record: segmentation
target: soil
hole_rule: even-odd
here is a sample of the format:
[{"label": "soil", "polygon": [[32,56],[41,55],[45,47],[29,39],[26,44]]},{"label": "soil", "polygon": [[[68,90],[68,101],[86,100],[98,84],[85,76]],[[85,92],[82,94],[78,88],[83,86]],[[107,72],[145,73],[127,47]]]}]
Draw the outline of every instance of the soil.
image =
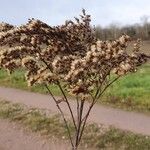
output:
[{"label": "soil", "polygon": [[57,140],[47,140],[45,137],[45,139],[36,133],[32,133],[28,130],[24,128],[20,125],[13,122],[11,122],[7,120],[0,119],[0,150],[70,150],[69,146],[66,144]]}]

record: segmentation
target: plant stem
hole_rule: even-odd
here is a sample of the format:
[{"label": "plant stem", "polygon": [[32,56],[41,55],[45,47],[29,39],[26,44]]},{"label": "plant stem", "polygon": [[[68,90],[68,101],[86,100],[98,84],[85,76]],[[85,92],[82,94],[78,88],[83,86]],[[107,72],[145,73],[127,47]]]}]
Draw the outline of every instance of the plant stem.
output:
[{"label": "plant stem", "polygon": [[67,98],[65,93],[62,88],[59,82],[57,84],[58,86],[61,91],[61,92],[63,95],[65,99],[69,109],[73,122],[75,128],[77,131],[77,127],[75,122],[75,118],[73,114],[73,112],[71,108],[70,104]]},{"label": "plant stem", "polygon": [[83,119],[84,120],[80,135],[79,140],[80,143],[81,138],[83,134],[83,133],[87,120],[92,108],[93,108],[94,105],[100,97],[106,90],[107,88],[117,80],[121,77],[119,76],[117,77],[108,84],[107,84],[103,90],[99,93],[99,91],[101,90],[97,89],[98,93],[97,91],[95,97],[92,97],[93,100],[87,112],[87,113]]},{"label": "plant stem", "polygon": [[79,139],[80,131],[82,123],[82,117],[84,106],[85,99],[83,100],[81,100],[81,104],[79,110],[79,114],[78,119],[79,117],[78,124],[76,133],[75,146],[78,147],[79,143]]},{"label": "plant stem", "polygon": [[46,83],[45,86],[49,93],[52,97],[55,102],[58,109],[64,121],[66,128],[67,129],[70,142],[71,142],[72,148],[74,147],[73,141],[71,135],[71,134],[67,121],[63,112],[58,103],[56,99],[52,93]]}]

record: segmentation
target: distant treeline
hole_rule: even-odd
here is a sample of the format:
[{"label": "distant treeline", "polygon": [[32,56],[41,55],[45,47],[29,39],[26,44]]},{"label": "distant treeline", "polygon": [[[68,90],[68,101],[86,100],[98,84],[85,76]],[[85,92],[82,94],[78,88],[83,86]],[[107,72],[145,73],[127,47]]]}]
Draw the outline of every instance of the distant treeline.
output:
[{"label": "distant treeline", "polygon": [[112,40],[117,38],[124,33],[130,36],[134,39],[141,38],[143,40],[150,40],[150,22],[149,24],[148,19],[149,18],[145,17],[143,18],[141,23],[132,25],[128,25],[121,27],[116,24],[112,24],[106,27],[96,26],[95,29],[95,33],[96,37],[97,37],[102,40]]}]

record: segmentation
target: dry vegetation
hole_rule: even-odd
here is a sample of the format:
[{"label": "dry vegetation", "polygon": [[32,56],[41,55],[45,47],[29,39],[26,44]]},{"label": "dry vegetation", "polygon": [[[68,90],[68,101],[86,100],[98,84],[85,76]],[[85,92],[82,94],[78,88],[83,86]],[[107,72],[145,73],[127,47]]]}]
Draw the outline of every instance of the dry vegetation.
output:
[{"label": "dry vegetation", "polygon": [[[145,54],[140,52],[140,39],[133,45],[132,52],[129,54],[126,49],[131,41],[130,37],[126,35],[122,35],[119,39],[112,41],[101,41],[95,38],[93,31],[90,25],[90,15],[87,15],[83,9],[81,19],[75,18],[75,22],[71,21],[67,21],[64,25],[53,27],[51,27],[39,20],[32,19],[25,25],[18,27],[12,27],[11,25],[5,24],[0,33],[0,44],[2,48],[0,52],[0,67],[5,69],[10,73],[19,68],[23,68],[26,70],[25,77],[30,87],[36,84],[44,85],[48,92],[52,97],[55,102],[58,109],[64,120],[72,148],[76,150],[79,146],[88,117],[94,105],[101,97],[108,87],[123,76],[131,72],[136,72],[139,66],[145,63],[150,57]],[[73,123],[74,133],[72,133],[61,107],[60,103],[65,103],[68,107]],[[75,98],[77,103],[76,114],[72,111],[66,92],[71,93]],[[51,84],[57,86],[63,96],[60,99],[56,99],[49,86]],[[89,101],[90,105],[85,115],[83,115],[84,105],[87,100]],[[2,46],[10,46],[5,49]]]}]

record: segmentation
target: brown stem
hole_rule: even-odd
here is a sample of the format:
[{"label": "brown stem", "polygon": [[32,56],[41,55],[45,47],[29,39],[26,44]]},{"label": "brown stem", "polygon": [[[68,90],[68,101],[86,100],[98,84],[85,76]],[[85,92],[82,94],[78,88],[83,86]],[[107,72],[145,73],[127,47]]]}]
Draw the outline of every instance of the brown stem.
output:
[{"label": "brown stem", "polygon": [[85,99],[83,100],[81,100],[81,104],[79,110],[79,115],[78,119],[79,117],[77,129],[76,136],[75,146],[78,147],[79,143],[79,139],[80,131],[82,123],[82,117],[84,106]]},{"label": "brown stem", "polygon": [[79,137],[78,142],[80,142],[82,137],[83,133],[87,120],[88,117],[92,108],[94,105],[95,100],[93,98],[93,100],[89,108],[87,113],[83,119],[82,120],[83,124],[80,132],[80,136]]},{"label": "brown stem", "polygon": [[87,112],[87,113],[83,119],[84,120],[80,135],[79,140],[80,143],[81,138],[83,134],[83,133],[87,120],[92,108],[93,108],[94,105],[100,97],[106,90],[107,88],[117,80],[121,77],[119,76],[113,80],[108,84],[106,86],[99,94],[98,96],[98,92],[93,99],[93,96],[92,98],[93,100]]},{"label": "brown stem", "polygon": [[77,117],[79,123],[79,110],[80,104],[79,106],[79,101],[78,94],[76,98],[77,106]]},{"label": "brown stem", "polygon": [[56,98],[54,96],[47,85],[46,83],[45,86],[49,93],[52,97],[55,102],[58,109],[64,121],[66,128],[67,129],[70,142],[71,142],[72,148],[74,148],[73,140],[72,139],[70,130],[66,119],[64,114],[62,110],[57,102]]},{"label": "brown stem", "polygon": [[77,131],[77,127],[75,122],[75,118],[73,114],[73,112],[71,108],[70,104],[65,94],[65,93],[62,88],[59,82],[57,82],[57,84],[63,95],[65,99],[69,109],[73,122],[75,128]]},{"label": "brown stem", "polygon": [[95,99],[99,99],[101,95],[105,92],[108,87],[120,78],[122,76],[118,76],[108,84],[106,86],[101,92],[102,93],[99,93],[98,97]]}]

